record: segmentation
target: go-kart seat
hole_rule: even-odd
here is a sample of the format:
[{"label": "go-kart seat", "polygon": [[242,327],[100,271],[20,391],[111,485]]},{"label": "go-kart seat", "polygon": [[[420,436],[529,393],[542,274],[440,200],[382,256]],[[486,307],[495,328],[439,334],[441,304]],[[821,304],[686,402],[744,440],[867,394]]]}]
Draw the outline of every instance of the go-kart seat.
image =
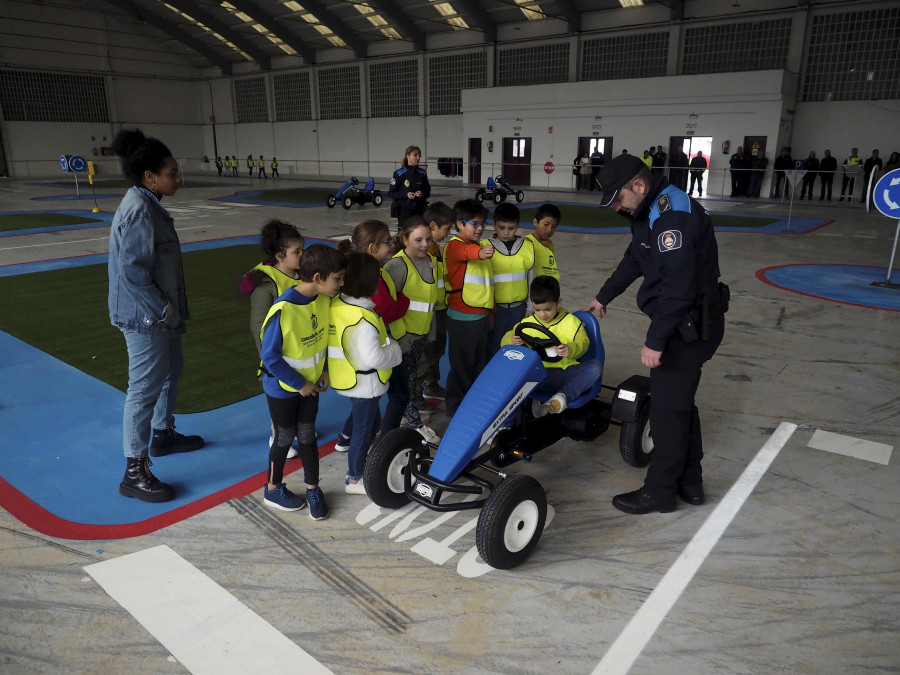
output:
[{"label": "go-kart seat", "polygon": [[496,191],[497,187],[493,177],[488,177],[487,182],[487,189],[489,190]]},{"label": "go-kart seat", "polygon": [[361,191],[365,193],[373,192],[374,188],[374,178],[370,176],[364,187]]},{"label": "go-kart seat", "polygon": [[[601,366],[601,375],[590,389],[573,401],[567,402],[567,407],[573,409],[581,407],[597,396],[601,388],[602,380],[602,371],[605,364],[605,350],[603,344],[598,319],[591,313],[580,310],[572,313],[582,322],[590,340],[590,345],[587,351],[579,358],[579,362],[594,359],[600,360]],[[530,394],[530,397],[543,403],[553,395],[539,392]]]}]

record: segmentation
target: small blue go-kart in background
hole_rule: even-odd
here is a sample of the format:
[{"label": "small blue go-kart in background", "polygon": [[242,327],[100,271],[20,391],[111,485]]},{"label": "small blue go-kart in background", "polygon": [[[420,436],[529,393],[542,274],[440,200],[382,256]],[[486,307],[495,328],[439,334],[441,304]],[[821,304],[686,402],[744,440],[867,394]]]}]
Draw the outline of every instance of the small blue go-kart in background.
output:
[{"label": "small blue go-kart in background", "polygon": [[495,204],[499,204],[505,201],[509,195],[514,195],[517,203],[521,203],[525,197],[524,192],[520,190],[515,190],[500,174],[495,177],[488,177],[486,184],[486,188],[477,188],[475,197],[478,202],[482,202],[488,199],[492,200]]},{"label": "small blue go-kart in background", "polygon": [[350,209],[354,203],[361,205],[371,202],[376,206],[380,206],[383,202],[383,198],[380,191],[374,189],[374,178],[370,176],[363,188],[358,188],[359,182],[356,177],[351,177],[338,191],[336,194],[330,194],[327,198],[326,203],[329,208],[333,208],[340,201],[345,209]]},{"label": "small blue go-kart in background", "polygon": [[[508,474],[500,470],[519,460],[531,461],[534,454],[566,437],[589,443],[607,430],[610,423],[620,426],[619,450],[626,463],[640,468],[650,462],[653,446],[649,424],[650,380],[635,374],[614,388],[602,385],[602,374],[591,389],[570,403],[561,414],[548,414],[541,403],[551,396],[530,393],[546,377],[543,361],[560,360],[555,349],[561,344],[553,333],[538,324],[526,324],[516,328],[527,347],[505,346],[492,358],[466,395],[436,449],[415,430],[401,427],[384,434],[370,449],[365,466],[364,483],[369,498],[380,507],[396,509],[412,501],[439,512],[481,508],[476,527],[477,550],[485,563],[499,569],[510,569],[522,563],[539,543],[546,521],[547,501],[543,487],[534,478],[521,474]],[[575,312],[586,328],[592,344],[581,360],[596,359],[603,365],[606,359],[597,319],[588,312]],[[611,402],[598,397],[602,389],[614,391]]]}]

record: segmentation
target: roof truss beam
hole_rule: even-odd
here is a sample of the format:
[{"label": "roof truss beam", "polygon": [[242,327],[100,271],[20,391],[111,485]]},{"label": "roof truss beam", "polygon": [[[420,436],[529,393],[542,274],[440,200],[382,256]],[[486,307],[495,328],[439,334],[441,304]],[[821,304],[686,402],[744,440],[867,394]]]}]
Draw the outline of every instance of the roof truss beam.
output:
[{"label": "roof truss beam", "polygon": [[426,47],[426,37],[424,32],[420,29],[409,19],[407,15],[397,4],[394,0],[366,0],[368,5],[370,6],[392,23],[401,34],[406,36],[411,42],[415,51],[425,51]]},{"label": "roof truss beam", "polygon": [[300,36],[296,34],[286,22],[260,9],[257,3],[249,0],[228,0],[235,8],[249,16],[297,52],[307,64],[314,64],[316,60],[315,50],[305,43]]},{"label": "roof truss beam", "polygon": [[263,70],[271,70],[271,58],[250,40],[234,30],[215,16],[194,3],[183,0],[166,0],[166,3],[197,20],[229,41],[241,50],[253,58]]},{"label": "roof truss beam", "polygon": [[173,39],[183,44],[219,68],[223,75],[231,75],[233,71],[232,64],[213,49],[209,47],[169,21],[141,6],[136,5],[128,0],[103,0],[109,4],[124,11],[137,20],[149,25]]},{"label": "roof truss beam", "polygon": [[555,5],[560,14],[567,20],[568,30],[572,33],[580,33],[582,28],[582,20],[581,13],[575,7],[572,0],[551,0],[552,4]]},{"label": "roof truss beam", "polygon": [[299,0],[301,5],[310,13],[316,16],[319,21],[341,39],[353,50],[356,57],[361,59],[366,57],[368,52],[366,43],[361,39],[341,21],[339,17],[324,4],[318,0]]},{"label": "roof truss beam", "polygon": [[497,41],[497,28],[495,23],[481,4],[479,0],[452,0],[453,4],[462,8],[463,12],[473,19],[470,23],[474,30],[481,30],[484,35],[484,41],[487,43],[492,43]]}]

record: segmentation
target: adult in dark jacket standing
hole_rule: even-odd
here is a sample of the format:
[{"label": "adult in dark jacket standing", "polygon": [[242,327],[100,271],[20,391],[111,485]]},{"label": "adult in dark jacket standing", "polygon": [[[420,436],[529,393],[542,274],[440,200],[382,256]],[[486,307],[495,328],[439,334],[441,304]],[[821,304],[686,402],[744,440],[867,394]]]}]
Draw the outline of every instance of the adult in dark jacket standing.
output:
[{"label": "adult in dark jacket standing", "polygon": [[880,171],[882,167],[882,161],[879,156],[879,150],[873,150],[872,155],[864,162],[863,169],[863,195],[859,202],[865,202],[870,196],[869,192],[870,188],[869,183],[871,175],[876,168]]},{"label": "adult in dark jacket standing", "polygon": [[417,146],[408,146],[405,152],[401,167],[393,173],[389,188],[389,195],[393,201],[390,214],[398,219],[398,224],[401,228],[406,219],[413,215],[420,215],[424,213],[431,190],[426,171],[419,164],[421,157],[421,149]]},{"label": "adult in dark jacket standing", "polygon": [[815,151],[810,151],[808,158],[804,162],[803,166],[806,172],[802,178],[802,182],[800,200],[803,200],[808,191],[809,197],[811,200],[813,196],[814,183],[819,169],[820,163],[816,156]]},{"label": "adult in dark jacket standing", "polygon": [[819,201],[826,199],[827,192],[827,200],[831,202],[832,196],[832,186],[837,167],[836,159],[832,156],[830,150],[826,149],[824,152],[824,156],[820,162],[819,167],[820,182],[821,184]]},{"label": "adult in dark jacket standing", "polygon": [[771,198],[777,198],[781,197],[781,192],[782,182],[784,185],[784,196],[789,198],[790,194],[790,182],[786,180],[785,171],[793,169],[793,160],[791,156],[791,149],[788,147],[783,147],[780,155],[774,161],[774,178]]},{"label": "adult in dark jacket standing", "polygon": [[727,309],[726,287],[719,283],[718,249],[711,218],[700,204],[662,178],[654,178],[638,157],[628,156],[618,157],[601,170],[600,181],[603,186],[602,203],[631,218],[632,240],[617,268],[602,287],[587,309],[603,318],[609,304],[639,278],[643,279],[637,295],[638,307],[652,320],[639,354],[643,365],[651,369],[650,429],[655,446],[643,487],[614,497],[613,505],[624,513],[672,512],[676,507],[676,495],[690,505],[704,504],[701,463],[703,455],[699,415],[694,402],[703,364],[713,356],[724,336],[724,313]]}]

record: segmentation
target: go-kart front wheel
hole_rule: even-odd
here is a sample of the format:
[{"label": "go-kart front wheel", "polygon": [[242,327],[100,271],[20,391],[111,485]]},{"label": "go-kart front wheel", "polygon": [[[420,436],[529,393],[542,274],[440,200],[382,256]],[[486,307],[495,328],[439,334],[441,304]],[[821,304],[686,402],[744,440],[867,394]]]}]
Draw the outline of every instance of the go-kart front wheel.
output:
[{"label": "go-kart front wheel", "polygon": [[326,204],[329,208],[333,208],[336,204],[336,199],[335,195],[331,194],[327,196]]},{"label": "go-kart front wheel", "polygon": [[476,533],[477,549],[484,562],[497,569],[511,569],[524,562],[536,546],[543,532],[547,514],[546,494],[538,481],[526,475],[512,475],[500,482],[488,498],[478,518]]},{"label": "go-kart front wheel", "polygon": [[342,202],[343,207],[346,209],[350,209],[352,206],[354,202],[353,198],[349,196],[344,196]]},{"label": "go-kart front wheel", "polygon": [[520,203],[524,200],[525,196],[523,191],[520,190],[515,193],[516,203]]},{"label": "go-kart front wheel", "polygon": [[365,464],[363,480],[367,494],[372,501],[380,507],[393,509],[398,508],[409,502],[405,492],[405,476],[408,471],[409,456],[411,451],[422,447],[424,442],[423,436],[417,431],[406,427],[401,427],[384,434],[369,451]]},{"label": "go-kart front wheel", "polygon": [[498,205],[505,201],[506,195],[500,191],[496,191],[493,197],[493,202]]},{"label": "go-kart front wheel", "polygon": [[654,444],[651,434],[649,418],[650,404],[647,400],[640,410],[634,422],[622,422],[619,442],[621,455],[626,463],[631,466],[640,468],[646,466],[651,460]]},{"label": "go-kart front wheel", "polygon": [[374,206],[378,207],[379,206],[383,203],[383,198],[379,191],[375,191],[372,198]]},{"label": "go-kart front wheel", "polygon": [[476,191],[475,198],[476,199],[478,203],[483,203],[485,198],[485,194],[484,191],[480,189]]}]

